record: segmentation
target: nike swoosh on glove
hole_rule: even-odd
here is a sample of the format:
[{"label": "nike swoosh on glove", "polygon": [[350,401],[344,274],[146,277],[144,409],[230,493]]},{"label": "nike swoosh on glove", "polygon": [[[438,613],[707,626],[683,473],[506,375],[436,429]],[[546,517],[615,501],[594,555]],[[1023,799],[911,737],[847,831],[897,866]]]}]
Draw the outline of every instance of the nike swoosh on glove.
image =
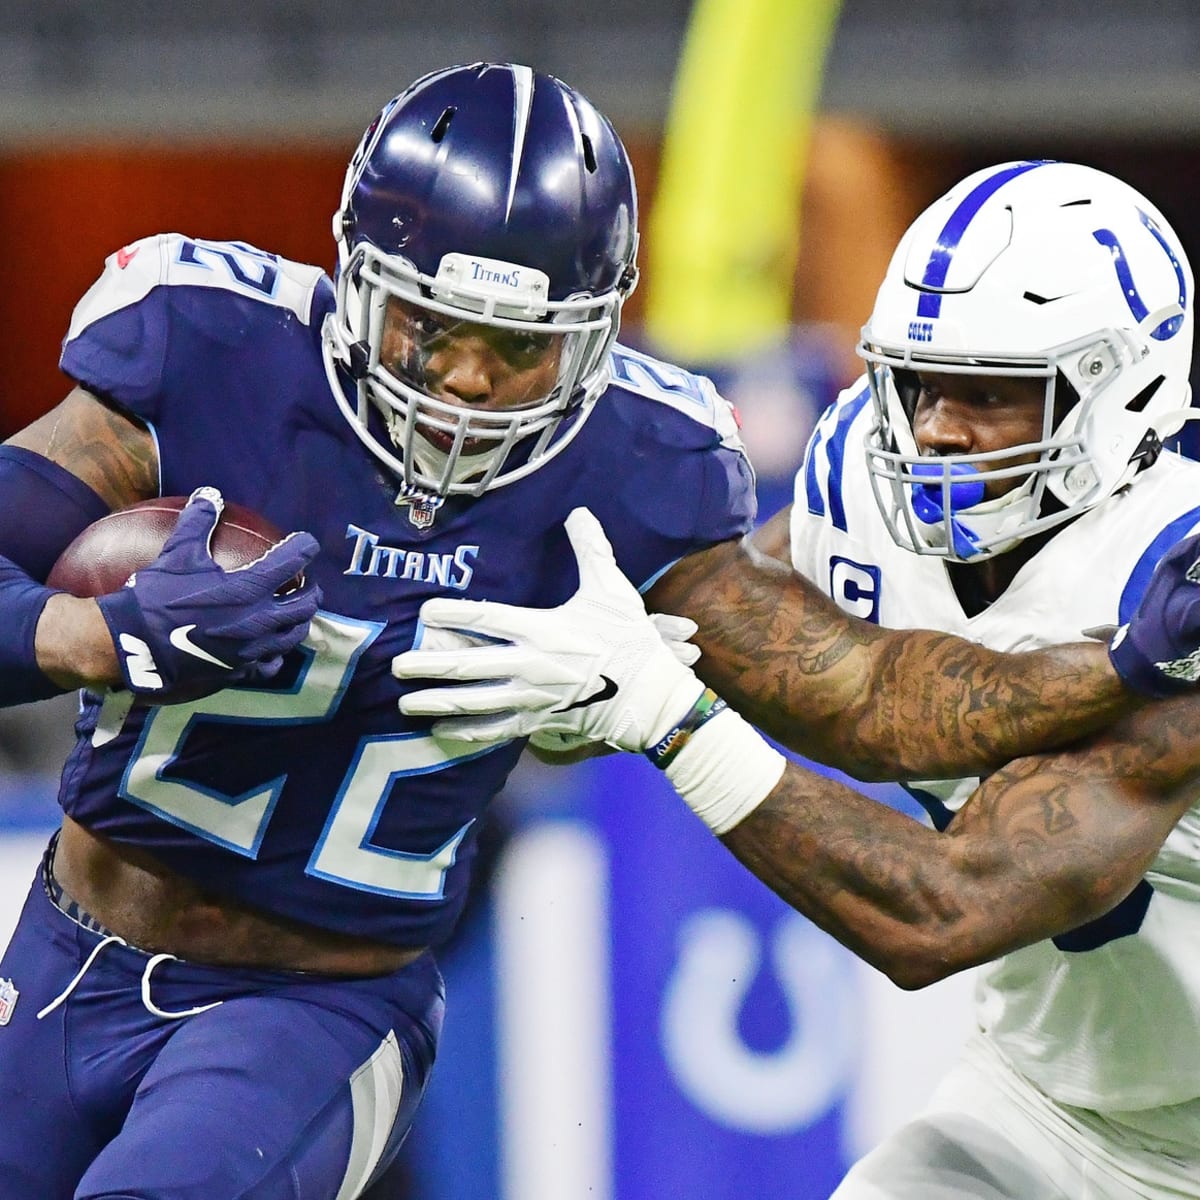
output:
[{"label": "nike swoosh on glove", "polygon": [[310,582],[282,596],[275,591],[304,571],[318,553],[319,543],[307,532],[292,533],[250,564],[226,572],[213,560],[208,546],[225,502],[217,489],[205,487],[194,490],[157,559],[134,574],[122,590],[97,598],[115,645],[128,690],[159,704],[201,697],[232,685],[270,679],[280,670],[285,655],[302,641],[321,601],[320,588]]},{"label": "nike swoosh on glove", "polygon": [[[437,737],[469,742],[492,742],[541,733],[568,735],[582,741],[603,741],[623,750],[641,750],[653,744],[688,712],[704,686],[663,640],[637,592],[620,571],[599,522],[587,509],[577,508],[568,516],[565,527],[577,560],[580,584],[575,596],[555,609],[533,609],[488,602],[435,598],[422,605],[421,618],[427,628],[452,630],[476,643],[455,649],[414,649],[394,658],[391,670],[398,679],[453,680],[461,686],[423,689],[403,695],[399,704],[405,714],[440,717],[432,729]],[[674,628],[689,631],[690,622]]]},{"label": "nike swoosh on glove", "polygon": [[1124,683],[1133,690],[1158,698],[1164,697],[1192,689],[1200,678],[1200,535],[1194,534],[1176,544],[1157,564],[1144,594],[1129,622],[1118,629],[1109,646],[1110,660]]},{"label": "nike swoosh on glove", "polygon": [[[670,614],[650,613],[650,619],[673,655],[686,666],[693,666],[701,656],[700,648],[689,640],[697,631],[697,624],[689,619]],[[417,638],[417,646],[421,651],[462,649],[488,644],[485,639],[447,628],[433,628],[422,626]],[[571,754],[585,746],[597,744],[592,739],[582,735],[537,728],[529,736],[530,743],[539,750],[553,754]],[[608,688],[617,686],[605,677],[604,698],[609,698]]]}]

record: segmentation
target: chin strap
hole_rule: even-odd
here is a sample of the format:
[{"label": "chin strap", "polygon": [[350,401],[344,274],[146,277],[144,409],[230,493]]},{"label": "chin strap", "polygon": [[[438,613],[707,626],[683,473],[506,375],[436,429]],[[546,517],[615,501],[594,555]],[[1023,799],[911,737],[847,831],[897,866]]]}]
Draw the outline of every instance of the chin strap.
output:
[{"label": "chin strap", "polygon": [[1162,453],[1164,440],[1178,433],[1187,422],[1200,420],[1200,409],[1190,407],[1170,411],[1161,415],[1147,430],[1129,458],[1127,466],[1113,491],[1115,493],[1125,486],[1136,476],[1153,465]]},{"label": "chin strap", "polygon": [[365,381],[369,376],[370,348],[366,341],[356,341],[349,344],[345,364],[348,371],[353,380],[357,383]]}]

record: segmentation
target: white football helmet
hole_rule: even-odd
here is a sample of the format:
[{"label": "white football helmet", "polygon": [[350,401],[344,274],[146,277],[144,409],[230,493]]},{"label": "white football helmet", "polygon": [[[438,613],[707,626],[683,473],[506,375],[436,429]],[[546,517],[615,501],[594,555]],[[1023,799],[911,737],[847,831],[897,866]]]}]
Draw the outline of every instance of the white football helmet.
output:
[{"label": "white football helmet", "polygon": [[[877,416],[865,449],[876,500],[895,542],[904,548],[954,561],[979,561],[1085,512],[1121,488],[1157,458],[1162,440],[1189,419],[1193,281],[1191,268],[1177,236],[1157,209],[1132,187],[1094,168],[1050,161],[1021,161],[994,166],[967,177],[915,219],[893,255],[860,344]],[[916,372],[1044,378],[1046,395],[1040,440],[995,452],[921,457],[910,424],[919,389]],[[991,479],[1021,479],[1020,485],[997,499],[985,500],[977,466],[985,465]]]}]

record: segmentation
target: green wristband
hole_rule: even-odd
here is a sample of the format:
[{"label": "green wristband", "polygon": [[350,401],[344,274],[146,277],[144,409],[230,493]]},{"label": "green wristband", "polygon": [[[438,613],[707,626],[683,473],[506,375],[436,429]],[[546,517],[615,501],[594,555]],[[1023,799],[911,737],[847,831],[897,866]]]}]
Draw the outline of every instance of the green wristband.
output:
[{"label": "green wristband", "polygon": [[660,770],[667,767],[687,744],[696,731],[712,718],[727,708],[727,704],[710,688],[706,688],[697,699],[682,721],[675,726],[653,745],[646,748],[643,753]]}]

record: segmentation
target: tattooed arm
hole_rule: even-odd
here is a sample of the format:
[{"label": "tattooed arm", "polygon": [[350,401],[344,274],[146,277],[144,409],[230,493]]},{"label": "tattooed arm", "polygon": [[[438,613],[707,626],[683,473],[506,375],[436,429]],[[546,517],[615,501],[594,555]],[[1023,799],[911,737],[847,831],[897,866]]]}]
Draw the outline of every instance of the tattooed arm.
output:
[{"label": "tattooed arm", "polygon": [[943,834],[792,763],[765,802],[721,839],[734,855],[781,897],[904,988],[916,988],[1028,944],[1069,931],[1109,911],[1131,891],[1144,874],[1172,828],[1193,801],[1200,772],[1200,701],[1190,696],[1135,713],[1086,744],[1059,755],[1019,760],[988,778]]},{"label": "tattooed arm", "polygon": [[80,387],[75,387],[58,406],[10,438],[6,444],[23,448],[42,455],[73,474],[87,484],[115,509],[158,495],[158,463],[153,437],[145,427]]},{"label": "tattooed arm", "polygon": [[1055,755],[1020,758],[989,777],[942,834],[776,752],[736,712],[722,707],[663,643],[632,585],[620,574],[599,524],[584,510],[575,510],[565,524],[578,562],[580,585],[574,597],[552,609],[523,608],[485,601],[432,598],[421,607],[428,628],[472,631],[479,643],[444,650],[423,648],[397,656],[391,667],[397,678],[436,681],[437,686],[405,693],[402,712],[435,717],[434,736],[484,744],[543,730],[647,753],[686,803],[744,865],[788,902],[904,987],[918,987],[1016,948],[1075,928],[1109,911],[1131,891],[1192,799],[1200,776],[1200,693],[1131,712],[1110,729]]},{"label": "tattooed arm", "polygon": [[[8,440],[7,444],[38,453],[78,477],[114,509],[158,495],[157,455],[152,435],[143,427],[83,389],[75,388],[57,407]],[[110,633],[95,602],[59,594],[47,601],[38,624],[35,644],[39,666],[49,678],[65,689],[88,685],[120,683],[121,675]]]},{"label": "tattooed arm", "polygon": [[1136,702],[1112,670],[1104,645],[1083,643],[1012,655],[999,654],[945,633],[886,630],[846,615],[817,588],[748,540],[718,545],[679,561],[645,596],[648,609],[690,616],[700,626],[695,641],[703,651],[696,673],[753,723],[790,748],[863,779],[931,778],[982,774],[1020,756],[1063,746],[1108,724]]}]

